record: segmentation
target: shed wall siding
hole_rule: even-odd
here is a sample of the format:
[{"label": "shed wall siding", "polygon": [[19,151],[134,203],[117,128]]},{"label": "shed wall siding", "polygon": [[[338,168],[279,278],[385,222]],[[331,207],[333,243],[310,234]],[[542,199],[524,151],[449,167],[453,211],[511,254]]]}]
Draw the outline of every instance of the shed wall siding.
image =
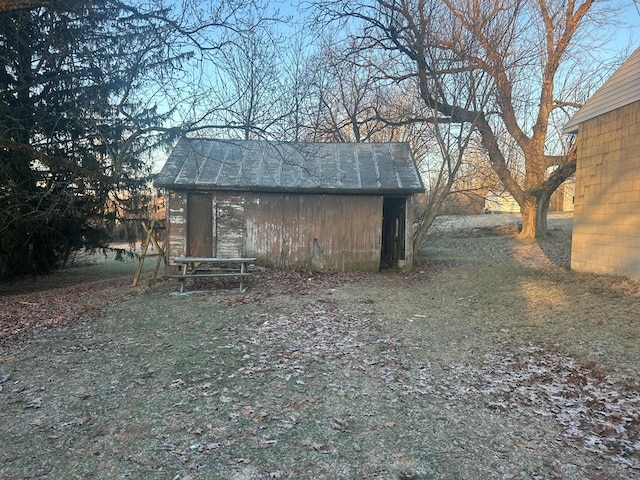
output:
[{"label": "shed wall siding", "polygon": [[280,268],[378,271],[380,264],[382,221],[382,197],[374,196],[310,195],[306,194],[294,195],[271,193],[247,193],[245,199],[245,255],[259,257],[263,264]]},{"label": "shed wall siding", "polygon": [[242,195],[218,192],[214,197],[214,234],[215,244],[214,253],[216,257],[225,258],[243,257],[244,253],[243,244],[244,204],[244,199]]},{"label": "shed wall siding", "polygon": [[167,253],[169,259],[185,256],[186,252],[186,196],[179,192],[171,191],[168,196],[167,215],[167,238],[168,246]]},{"label": "shed wall siding", "polygon": [[619,275],[640,279],[640,101],[628,105],[580,124],[578,139],[578,156],[576,174],[575,207],[572,246],[572,268],[578,271]]}]

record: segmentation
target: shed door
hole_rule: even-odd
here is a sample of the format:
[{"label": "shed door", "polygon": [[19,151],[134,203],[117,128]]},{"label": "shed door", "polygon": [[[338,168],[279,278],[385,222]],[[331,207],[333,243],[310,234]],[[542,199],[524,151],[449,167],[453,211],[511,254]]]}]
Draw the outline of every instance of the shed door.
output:
[{"label": "shed door", "polygon": [[213,253],[213,211],[212,207],[213,203],[213,196],[204,194],[189,193],[187,200],[187,256],[192,257],[211,257]]},{"label": "shed door", "polygon": [[383,221],[382,244],[382,263],[392,267],[397,267],[399,259],[404,261],[405,257],[406,207],[406,200],[403,198],[384,198],[383,203]]}]

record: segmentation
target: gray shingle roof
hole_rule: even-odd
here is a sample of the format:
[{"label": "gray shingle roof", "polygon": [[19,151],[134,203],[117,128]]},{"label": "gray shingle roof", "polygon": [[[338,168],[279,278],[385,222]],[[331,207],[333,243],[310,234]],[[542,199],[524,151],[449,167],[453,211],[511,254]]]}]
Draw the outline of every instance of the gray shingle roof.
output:
[{"label": "gray shingle roof", "polygon": [[424,188],[408,143],[293,143],[283,142],[201,139],[181,138],[154,182],[157,187],[169,189],[209,189],[252,191],[279,191],[332,193],[405,194],[423,192]]}]

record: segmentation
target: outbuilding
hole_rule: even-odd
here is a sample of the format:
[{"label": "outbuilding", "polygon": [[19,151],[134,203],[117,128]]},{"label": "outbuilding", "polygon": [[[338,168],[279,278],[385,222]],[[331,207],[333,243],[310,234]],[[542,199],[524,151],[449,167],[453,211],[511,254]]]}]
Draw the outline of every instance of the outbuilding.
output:
[{"label": "outbuilding", "polygon": [[565,132],[577,134],[577,161],[571,267],[578,271],[628,276],[640,280],[640,49],[637,49],[628,59],[586,103],[565,126]]},{"label": "outbuilding", "polygon": [[167,261],[170,266],[177,257],[256,257],[261,265],[285,269],[347,271],[351,270],[378,271],[382,266],[403,267],[413,263],[412,241],[413,227],[412,196],[425,190],[408,143],[302,143],[183,138],[176,145],[155,181],[155,186],[167,191]]}]

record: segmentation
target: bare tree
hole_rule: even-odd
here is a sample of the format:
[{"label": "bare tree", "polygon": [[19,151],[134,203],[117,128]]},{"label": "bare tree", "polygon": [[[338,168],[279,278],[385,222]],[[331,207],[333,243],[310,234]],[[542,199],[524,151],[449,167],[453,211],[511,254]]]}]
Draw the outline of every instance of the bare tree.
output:
[{"label": "bare tree", "polygon": [[316,78],[314,91],[316,104],[314,125],[310,133],[313,140],[345,142],[354,142],[373,141],[375,136],[379,136],[385,126],[376,115],[376,111],[383,109],[386,102],[382,86],[373,75],[373,71],[361,68],[355,63],[325,41],[317,57]]},{"label": "bare tree", "polygon": [[274,119],[274,108],[278,103],[274,96],[279,95],[278,61],[277,42],[272,31],[259,25],[259,19],[250,17],[244,20],[246,26],[245,33],[238,38],[224,51],[217,69],[218,80],[212,87],[212,96],[215,105],[226,105],[223,113],[229,126],[237,126],[243,138],[249,140],[258,130],[267,131]]},{"label": "bare tree", "polygon": [[[336,1],[316,2],[321,20],[348,23],[357,33],[359,52],[376,52],[368,57],[381,59],[374,66],[380,75],[400,83],[414,80],[419,85],[419,99],[441,123],[473,124],[496,174],[521,207],[523,227],[520,236],[528,238],[546,234],[546,218],[550,196],[559,185],[575,171],[575,156],[554,134],[553,122],[558,111],[580,106],[568,93],[576,91],[568,87],[581,80],[564,67],[579,52],[579,41],[594,43],[590,30],[603,25],[612,15],[607,2],[556,0],[381,0],[370,2]],[[509,160],[505,145],[516,145],[522,160],[523,177]],[[450,86],[473,75],[476,82],[461,95],[453,95]],[[501,132],[506,132],[510,141],[505,142]]]},{"label": "bare tree", "polygon": [[[470,146],[477,144],[477,116],[470,116],[461,122],[452,122],[450,118],[445,116],[440,116],[438,110],[424,111],[422,116],[412,118],[412,121],[421,120],[428,126],[433,133],[434,140],[432,150],[439,159],[435,163],[438,167],[431,179],[425,211],[418,225],[414,238],[413,251],[416,258],[425,236],[435,220],[442,210],[446,198],[454,191],[456,183],[460,181],[460,175],[466,165],[470,165],[467,159]],[[468,103],[464,107],[471,111],[482,108],[487,99],[477,87],[480,80],[471,72],[466,76],[458,79],[457,83],[452,82],[438,85],[440,79],[437,75],[428,80],[439,88],[448,90],[448,94],[454,97],[466,98]],[[426,113],[431,113],[430,117],[426,117]],[[474,106],[470,102],[477,102]]]},{"label": "bare tree", "polygon": [[287,28],[292,29],[299,28],[289,34],[285,47],[280,49],[281,53],[278,72],[279,82],[283,94],[279,96],[279,104],[275,109],[276,120],[272,127],[271,135],[278,140],[298,142],[310,139],[307,135],[314,108],[314,87],[320,71],[316,59],[315,38],[302,28],[295,24],[290,24]]},{"label": "bare tree", "polygon": [[307,139],[314,141],[365,142],[405,141],[411,143],[413,150],[417,157],[422,158],[431,135],[423,122],[404,121],[408,115],[416,116],[416,103],[407,90],[407,85],[399,86],[393,81],[378,76],[374,70],[362,66],[370,61],[359,55],[353,55],[354,46],[339,49],[325,40],[316,58],[313,88],[311,92],[312,114],[307,121]]}]

